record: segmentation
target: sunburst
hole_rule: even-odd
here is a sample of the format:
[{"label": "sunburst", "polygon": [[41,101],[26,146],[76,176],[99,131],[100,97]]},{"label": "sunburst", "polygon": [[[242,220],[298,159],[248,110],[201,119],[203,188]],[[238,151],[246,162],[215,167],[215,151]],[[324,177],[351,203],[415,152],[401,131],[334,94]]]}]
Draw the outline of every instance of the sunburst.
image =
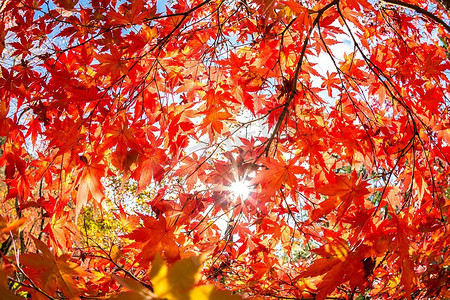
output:
[{"label": "sunburst", "polygon": [[250,195],[253,189],[251,184],[250,181],[246,180],[239,180],[231,183],[228,189],[231,193],[236,199],[239,198],[243,201],[245,201]]}]

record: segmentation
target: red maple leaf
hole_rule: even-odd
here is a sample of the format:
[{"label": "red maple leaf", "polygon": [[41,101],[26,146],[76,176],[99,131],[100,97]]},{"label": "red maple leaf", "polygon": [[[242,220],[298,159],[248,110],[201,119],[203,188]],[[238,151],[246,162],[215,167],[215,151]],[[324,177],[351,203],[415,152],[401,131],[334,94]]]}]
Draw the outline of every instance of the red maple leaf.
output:
[{"label": "red maple leaf", "polygon": [[174,232],[176,227],[167,222],[165,218],[160,215],[158,219],[149,216],[139,215],[143,222],[143,226],[134,230],[130,233],[123,236],[124,237],[136,241],[129,246],[129,247],[141,249],[140,258],[144,264],[148,264],[154,257],[158,253],[163,252],[166,258],[170,263],[180,259],[180,252],[176,242]]},{"label": "red maple leaf", "polygon": [[311,219],[313,221],[329,213],[336,208],[338,208],[338,212],[336,221],[340,220],[348,208],[353,203],[364,206],[364,196],[368,194],[367,183],[358,180],[357,173],[354,171],[349,177],[345,175],[338,175],[334,177],[334,181],[320,187],[316,190],[323,195],[328,196],[328,198],[320,203],[319,207],[312,212]]}]

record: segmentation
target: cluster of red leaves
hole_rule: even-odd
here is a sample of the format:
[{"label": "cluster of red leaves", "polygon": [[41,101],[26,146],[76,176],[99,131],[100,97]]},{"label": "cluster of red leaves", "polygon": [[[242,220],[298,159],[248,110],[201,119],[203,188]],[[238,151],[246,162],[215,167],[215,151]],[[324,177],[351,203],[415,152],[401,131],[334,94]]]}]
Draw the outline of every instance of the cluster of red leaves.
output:
[{"label": "cluster of red leaves", "polygon": [[[433,1],[279,0],[189,0],[169,2],[150,0],[123,1],[111,0],[4,0],[0,6],[0,49],[2,56],[0,83],[0,134],[2,175],[0,225],[1,258],[0,293],[12,298],[30,294],[35,299],[85,299],[125,298],[133,292],[133,299],[151,299],[165,293],[178,299],[184,291],[203,293],[206,289],[189,289],[195,280],[171,293],[156,285],[155,280],[171,280],[150,275],[159,254],[170,264],[200,254],[206,255],[201,283],[229,289],[244,297],[284,299],[305,298],[309,299],[370,297],[376,299],[450,297],[450,198],[450,128],[449,39],[448,12]],[[88,207],[100,215],[111,212],[118,223],[115,239],[88,235],[84,208]],[[233,195],[229,188],[234,181],[249,184],[250,197]],[[143,211],[133,212],[137,199],[144,197]],[[122,185],[114,190],[106,183],[118,177]],[[125,187],[134,184],[131,197],[123,197]]]}]

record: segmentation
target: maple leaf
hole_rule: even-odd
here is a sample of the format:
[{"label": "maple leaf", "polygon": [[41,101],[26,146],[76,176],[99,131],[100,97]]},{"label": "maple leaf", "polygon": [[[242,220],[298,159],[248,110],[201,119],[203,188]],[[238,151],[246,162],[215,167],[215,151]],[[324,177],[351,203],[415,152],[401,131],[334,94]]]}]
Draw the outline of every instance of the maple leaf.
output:
[{"label": "maple leaf", "polygon": [[55,1],[57,5],[67,10],[71,10],[77,5],[78,1],[79,0],[57,0]]},{"label": "maple leaf", "polygon": [[75,120],[69,119],[65,119],[64,121],[56,120],[53,127],[49,127],[46,134],[50,140],[50,147],[54,146],[58,148],[58,152],[57,155],[65,153],[71,150],[78,145],[81,138],[80,129],[83,119],[80,118]]},{"label": "maple leaf", "polygon": [[48,233],[52,242],[53,242],[55,246],[60,247],[63,249],[69,249],[72,247],[72,243],[79,237],[79,233],[78,229],[74,223],[70,220],[71,218],[67,214],[63,215],[54,213],[51,220],[43,230]]},{"label": "maple leaf", "polygon": [[276,2],[276,0],[253,0],[257,5],[258,3],[260,13],[265,16],[270,17],[273,15],[274,15],[274,6]]},{"label": "maple leaf", "polygon": [[101,164],[96,163],[92,164],[89,164],[84,167],[79,180],[80,183],[78,187],[76,202],[76,215],[78,215],[82,208],[87,202],[90,193],[97,202],[97,203],[101,203],[104,197],[102,184],[100,180],[104,175],[105,171],[105,166]]},{"label": "maple leaf", "polygon": [[30,184],[29,180],[31,179],[27,174],[27,170],[26,161],[22,158],[24,157],[23,150],[10,145],[5,145],[5,151],[1,157],[0,155],[0,164],[5,166],[4,170],[5,180],[8,184],[8,194],[6,199],[16,197],[22,202],[25,200],[27,200],[30,195]]},{"label": "maple leaf", "polygon": [[6,272],[5,273],[4,268],[0,268],[0,294],[2,298],[2,299],[9,300],[20,300],[24,298],[22,297],[17,295],[9,289],[8,284],[8,280]]},{"label": "maple leaf", "polygon": [[97,72],[96,77],[99,78],[103,76],[109,76],[110,82],[115,82],[120,76],[128,74],[128,64],[123,58],[123,53],[115,48],[110,49],[110,54],[101,54],[96,57],[100,64],[97,67]]},{"label": "maple leaf", "polygon": [[15,220],[11,221],[13,222],[8,222],[7,218],[4,217],[0,215],[0,237],[4,236],[5,235],[9,235],[14,232],[18,230],[26,221],[27,220],[26,218],[22,218]]},{"label": "maple leaf", "polygon": [[193,188],[198,179],[204,180],[206,176],[206,172],[205,172],[208,168],[208,164],[205,157],[199,158],[195,152],[193,155],[184,157],[182,160],[183,165],[175,172],[174,176],[187,176],[186,183],[189,188]]},{"label": "maple leaf", "polygon": [[416,274],[414,270],[414,266],[413,262],[409,259],[405,259],[402,263],[401,269],[402,271],[401,282],[405,289],[405,294],[407,298],[407,299],[411,300],[412,288],[416,282]]},{"label": "maple leaf", "polygon": [[129,232],[134,230],[138,227],[139,223],[139,219],[138,216],[132,215],[128,215],[124,210],[122,205],[119,205],[119,213],[113,213],[114,215],[120,223],[120,224],[122,228],[125,232]]},{"label": "maple leaf", "polygon": [[339,84],[341,83],[340,79],[338,78],[337,77],[337,73],[334,72],[330,74],[327,70],[327,79],[323,81],[322,86],[322,87],[326,87],[328,92],[328,96],[331,97],[332,95],[332,89],[334,88],[339,90],[340,88]]},{"label": "maple leaf", "polygon": [[204,259],[200,256],[189,257],[177,262],[169,267],[165,264],[159,255],[152,261],[152,270],[150,275],[153,291],[151,291],[138,282],[132,279],[116,277],[116,279],[126,287],[129,291],[116,295],[111,299],[133,299],[137,300],[156,299],[181,300],[206,300],[210,299],[221,300],[238,300],[243,298],[236,295],[232,295],[230,291],[218,290],[214,285],[198,285],[200,268]]},{"label": "maple leaf", "polygon": [[224,122],[222,121],[229,121],[230,119],[233,115],[219,107],[213,107],[206,111],[205,111],[201,113],[206,113],[206,115],[203,121],[203,127],[206,128],[211,140],[214,140],[214,136],[217,136],[217,134],[222,134],[224,129]]},{"label": "maple leaf", "polygon": [[359,248],[351,252],[346,241],[337,237],[327,239],[328,242],[322,246],[312,251],[318,254],[321,258],[317,258],[312,265],[308,267],[305,271],[300,274],[301,277],[312,277],[323,276],[317,286],[317,299],[321,300],[326,298],[331,293],[342,283],[350,281],[351,286],[355,286],[362,287],[365,279],[365,272],[363,262],[362,255],[366,255],[366,248],[364,247]]},{"label": "maple leaf", "polygon": [[175,240],[175,236],[174,232],[176,227],[167,223],[165,218],[161,215],[158,219],[148,216],[140,215],[141,220],[143,220],[143,227],[137,228],[130,233],[123,236],[124,237],[136,241],[129,247],[137,247],[138,249],[142,249],[141,256],[142,261],[147,264],[154,258],[156,254],[162,251],[169,262],[174,262],[180,258],[180,252],[177,244]]},{"label": "maple leaf", "polygon": [[263,189],[263,193],[269,197],[273,195],[285,184],[289,186],[291,190],[295,190],[298,180],[296,175],[306,171],[303,167],[296,165],[298,161],[299,157],[293,159],[288,162],[267,158],[264,163],[266,169],[258,173],[256,177],[251,181],[261,184]]},{"label": "maple leaf", "polygon": [[358,180],[357,174],[354,170],[350,176],[340,175],[335,176],[334,181],[320,187],[316,190],[321,194],[329,197],[320,203],[319,207],[312,212],[311,219],[313,221],[327,214],[338,207],[338,212],[336,221],[339,221],[352,203],[359,205],[364,205],[364,196],[368,194],[367,183]]},{"label": "maple leaf", "polygon": [[137,174],[139,174],[138,188],[136,194],[140,193],[142,191],[150,184],[152,179],[156,181],[160,181],[164,175],[164,167],[167,161],[167,157],[165,151],[159,148],[155,148],[148,153],[145,157],[141,158],[141,164],[135,172]]},{"label": "maple leaf", "polygon": [[152,270],[150,276],[154,289],[155,294],[161,298],[166,298],[172,300],[182,300],[186,299],[197,300],[207,299],[228,300],[237,300],[242,298],[229,292],[218,290],[213,285],[207,286],[209,285],[193,286],[199,281],[199,273],[203,258],[199,256],[196,257],[189,257],[177,262],[172,266],[168,268],[163,262],[160,257],[156,257],[152,264]]},{"label": "maple leaf", "polygon": [[397,246],[397,250],[400,257],[399,264],[401,271],[401,278],[400,283],[404,286],[405,292],[405,296],[410,300],[413,286],[417,284],[417,278],[416,273],[414,269],[414,264],[410,257],[410,241],[408,235],[411,230],[409,229],[408,222],[409,214],[401,214],[399,215],[394,215],[393,220],[395,221],[397,229],[395,243]]},{"label": "maple leaf", "polygon": [[52,253],[42,241],[34,239],[35,246],[41,253],[28,253],[20,256],[20,260],[24,267],[25,273],[45,292],[51,295],[56,295],[57,290],[61,292],[69,299],[79,299],[80,291],[80,286],[76,279],[77,277],[81,278],[87,274],[80,266],[72,261],[72,256],[69,252],[58,256]]},{"label": "maple leaf", "polygon": [[143,0],[136,0],[131,2],[131,8],[127,8],[124,6],[121,7],[122,13],[120,13],[113,11],[110,15],[117,24],[139,24],[143,22],[147,18],[153,16],[156,11],[156,7],[154,7],[153,11],[146,9],[144,4],[145,4]]}]

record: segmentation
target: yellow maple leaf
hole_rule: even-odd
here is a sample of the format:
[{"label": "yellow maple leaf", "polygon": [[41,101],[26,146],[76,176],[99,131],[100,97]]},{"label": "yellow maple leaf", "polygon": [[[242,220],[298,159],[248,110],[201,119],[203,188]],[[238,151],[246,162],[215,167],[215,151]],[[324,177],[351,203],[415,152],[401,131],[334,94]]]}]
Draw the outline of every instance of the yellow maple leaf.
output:
[{"label": "yellow maple leaf", "polygon": [[242,298],[227,291],[223,291],[217,290],[213,285],[195,286],[199,279],[199,273],[203,260],[201,256],[193,256],[177,262],[172,266],[168,267],[165,265],[160,257],[156,257],[153,263],[151,277],[155,294],[160,298],[165,298],[169,300],[186,300],[190,299],[195,300],[210,299],[237,300]]},{"label": "yellow maple leaf", "polygon": [[169,267],[163,262],[162,258],[158,254],[152,262],[152,269],[150,277],[152,283],[153,291],[151,291],[135,280],[128,278],[116,278],[120,283],[130,290],[119,294],[112,299],[153,300],[163,299],[170,300],[206,300],[210,299],[219,300],[238,300],[242,299],[239,295],[233,295],[230,291],[222,290],[217,290],[214,285],[208,285],[196,286],[200,276],[199,274],[203,261],[202,256],[195,256],[187,258],[177,262]]}]

